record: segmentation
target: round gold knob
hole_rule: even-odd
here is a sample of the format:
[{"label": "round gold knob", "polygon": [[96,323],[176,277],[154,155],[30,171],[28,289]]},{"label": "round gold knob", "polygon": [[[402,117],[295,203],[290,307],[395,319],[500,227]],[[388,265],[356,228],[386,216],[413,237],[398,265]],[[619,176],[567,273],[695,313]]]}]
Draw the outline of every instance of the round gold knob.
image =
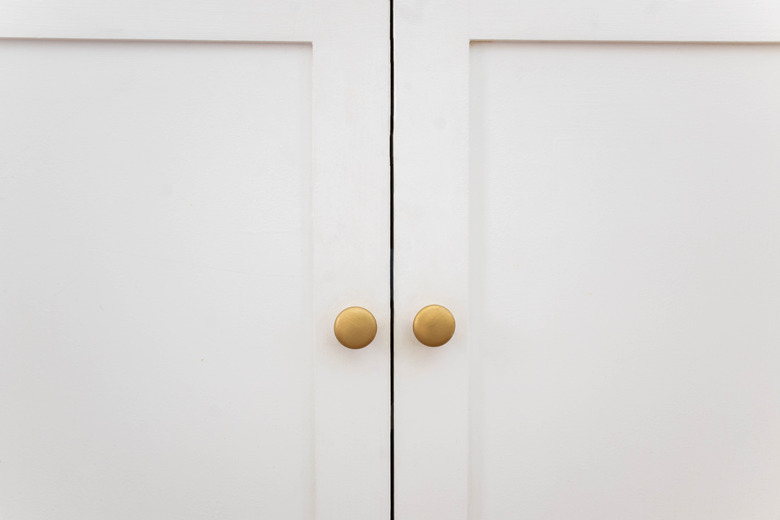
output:
[{"label": "round gold knob", "polygon": [[365,347],[371,343],[375,337],[377,332],[377,324],[373,315],[367,309],[360,307],[354,306],[345,309],[339,313],[334,323],[334,333],[339,342],[344,346],[351,349],[360,349]]},{"label": "round gold knob", "polygon": [[437,347],[445,344],[451,339],[455,331],[455,319],[451,312],[446,308],[440,305],[429,305],[420,310],[415,317],[413,324],[413,330],[416,337],[422,344],[431,347]]}]

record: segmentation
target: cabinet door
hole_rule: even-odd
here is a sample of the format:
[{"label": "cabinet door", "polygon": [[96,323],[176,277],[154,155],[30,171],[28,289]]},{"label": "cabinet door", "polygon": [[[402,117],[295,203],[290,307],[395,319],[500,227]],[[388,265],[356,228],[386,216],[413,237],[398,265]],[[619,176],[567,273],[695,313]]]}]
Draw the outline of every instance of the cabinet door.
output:
[{"label": "cabinet door", "polygon": [[[389,97],[388,7],[374,3],[262,0],[17,2],[0,2],[0,393],[0,517],[7,519],[354,519],[381,518],[389,514],[389,167],[388,155]],[[333,319],[350,304],[370,308],[379,323],[379,335],[367,349],[342,348],[333,337]]]},{"label": "cabinet door", "polygon": [[[780,513],[780,53],[780,8],[776,2],[553,0],[426,2],[396,0],[395,16],[395,481],[397,515],[405,520],[457,519],[776,519]],[[411,322],[419,308],[435,302],[451,309],[458,325],[453,340],[437,349],[421,346],[412,334]]]}]

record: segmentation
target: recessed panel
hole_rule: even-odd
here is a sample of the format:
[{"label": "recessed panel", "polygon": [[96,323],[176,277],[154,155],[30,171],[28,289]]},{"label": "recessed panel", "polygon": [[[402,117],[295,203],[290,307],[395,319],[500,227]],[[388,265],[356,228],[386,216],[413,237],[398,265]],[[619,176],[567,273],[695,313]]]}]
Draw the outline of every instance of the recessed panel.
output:
[{"label": "recessed panel", "polygon": [[11,519],[66,518],[94,519],[303,518],[313,515],[312,309],[311,264],[311,46],[294,44],[5,40],[0,43],[0,339],[0,517]]},{"label": "recessed panel", "polygon": [[780,514],[780,326],[780,45],[572,43],[484,43],[471,44],[470,342],[472,347],[470,420],[471,518],[618,519],[771,519]]}]

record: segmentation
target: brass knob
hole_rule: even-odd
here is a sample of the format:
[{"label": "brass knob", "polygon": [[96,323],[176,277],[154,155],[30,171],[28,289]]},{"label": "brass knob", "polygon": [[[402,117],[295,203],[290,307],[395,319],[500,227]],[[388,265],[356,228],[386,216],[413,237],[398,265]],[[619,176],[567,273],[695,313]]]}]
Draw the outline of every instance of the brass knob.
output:
[{"label": "brass knob", "polygon": [[451,339],[455,331],[455,319],[451,312],[446,308],[440,305],[429,305],[420,310],[415,317],[413,324],[413,330],[416,337],[422,344],[431,347],[437,347],[445,344]]},{"label": "brass knob", "polygon": [[375,319],[371,312],[366,309],[361,307],[354,306],[342,310],[336,318],[334,325],[334,333],[339,342],[344,346],[351,349],[360,349],[365,347],[371,343],[375,337],[377,332],[377,324]]}]

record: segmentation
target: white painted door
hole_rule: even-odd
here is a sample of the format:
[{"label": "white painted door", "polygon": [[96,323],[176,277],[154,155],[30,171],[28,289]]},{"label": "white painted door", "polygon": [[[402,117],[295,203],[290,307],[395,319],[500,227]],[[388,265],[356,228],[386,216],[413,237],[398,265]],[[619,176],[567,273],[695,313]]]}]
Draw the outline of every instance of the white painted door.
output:
[{"label": "white painted door", "polygon": [[[2,0],[0,14],[0,518],[11,520],[56,519],[371,519],[389,515],[389,163],[388,159],[389,89],[388,6],[380,3],[252,0],[22,2]],[[350,304],[369,308],[379,323],[379,336],[364,350],[345,350],[333,337],[333,319]]]},{"label": "white painted door", "polygon": [[[771,520],[780,517],[780,94],[780,6],[775,2],[554,0],[426,2],[395,0],[395,512],[402,520],[597,519]],[[416,342],[410,324],[419,308],[434,303],[450,307],[458,324],[452,341],[435,349]]]}]

